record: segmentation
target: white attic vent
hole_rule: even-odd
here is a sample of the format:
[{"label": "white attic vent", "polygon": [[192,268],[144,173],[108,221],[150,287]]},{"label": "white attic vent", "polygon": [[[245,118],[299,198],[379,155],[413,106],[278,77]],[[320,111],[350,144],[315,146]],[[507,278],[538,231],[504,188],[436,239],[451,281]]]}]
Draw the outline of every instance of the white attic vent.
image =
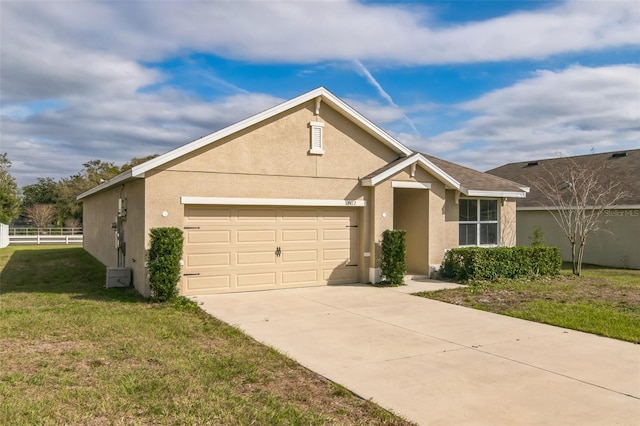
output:
[{"label": "white attic vent", "polygon": [[323,132],[324,122],[313,122],[312,120],[309,124],[311,131],[311,145],[309,153],[312,154],[320,155],[324,154],[323,143]]}]

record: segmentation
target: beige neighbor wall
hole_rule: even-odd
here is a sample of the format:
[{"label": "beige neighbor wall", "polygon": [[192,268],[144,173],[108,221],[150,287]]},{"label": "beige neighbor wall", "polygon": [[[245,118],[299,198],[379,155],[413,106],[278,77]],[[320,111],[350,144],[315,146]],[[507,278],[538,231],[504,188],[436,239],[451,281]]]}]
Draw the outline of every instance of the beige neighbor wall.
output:
[{"label": "beige neighbor wall", "polygon": [[117,219],[119,197],[127,199],[127,214],[123,226],[126,249],[126,254],[120,266],[132,268],[133,283],[137,290],[143,294],[148,296],[146,279],[144,240],[144,219],[145,215],[144,202],[144,180],[136,179],[118,186],[83,199],[83,247],[92,255],[106,266],[113,267],[118,266],[115,229],[111,226]]},{"label": "beige neighbor wall", "polygon": [[500,214],[500,220],[499,224],[501,237],[500,242],[500,246],[512,247],[516,245],[517,233],[517,226],[516,203],[514,199],[505,199],[499,208]]},{"label": "beige neighbor wall", "polygon": [[[314,101],[279,115],[167,164],[160,169],[146,173],[145,235],[143,244],[148,245],[148,229],[161,226],[183,227],[184,205],[179,201],[182,196],[244,198],[367,200],[367,207],[359,208],[359,217],[363,224],[359,227],[361,245],[359,263],[360,281],[367,280],[370,258],[365,258],[364,252],[372,252],[368,232],[373,205],[371,188],[362,187],[359,179],[398,158],[396,153],[350,122],[327,105],[323,104],[319,116],[314,116]],[[310,155],[310,121],[321,121],[325,123],[323,130],[324,155]],[[387,208],[392,208],[392,199],[386,203]]]},{"label": "beige neighbor wall", "polygon": [[[640,208],[636,209],[629,209],[609,210],[603,217],[605,224],[604,229],[590,235],[586,242],[583,263],[622,268],[640,269]],[[563,261],[571,261],[571,251],[569,242],[549,212],[545,211],[517,211],[517,245],[530,245],[534,227],[539,224],[544,233],[545,243],[550,246],[557,246],[561,248]]]}]

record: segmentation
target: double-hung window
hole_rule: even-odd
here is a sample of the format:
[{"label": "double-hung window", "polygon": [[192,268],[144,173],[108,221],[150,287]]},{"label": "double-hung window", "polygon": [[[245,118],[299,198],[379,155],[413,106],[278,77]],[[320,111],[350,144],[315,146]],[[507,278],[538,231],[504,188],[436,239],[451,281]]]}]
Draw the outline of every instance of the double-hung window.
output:
[{"label": "double-hung window", "polygon": [[490,245],[498,245],[498,204],[497,200],[485,199],[459,199],[459,246]]}]

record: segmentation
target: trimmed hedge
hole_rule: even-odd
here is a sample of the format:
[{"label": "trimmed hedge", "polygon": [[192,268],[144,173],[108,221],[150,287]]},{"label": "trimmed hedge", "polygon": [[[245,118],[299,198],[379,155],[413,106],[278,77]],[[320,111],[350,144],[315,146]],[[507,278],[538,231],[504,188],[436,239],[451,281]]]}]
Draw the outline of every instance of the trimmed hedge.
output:
[{"label": "trimmed hedge", "polygon": [[162,227],[150,229],[150,247],[148,255],[148,263],[150,287],[152,300],[163,302],[172,300],[176,298],[178,294],[177,284],[180,279],[181,267],[180,262],[183,252],[183,232],[179,228],[171,227]]},{"label": "trimmed hedge", "polygon": [[406,231],[402,230],[387,230],[382,233],[381,254],[381,274],[385,283],[397,286],[404,284],[404,277],[406,273]]},{"label": "trimmed hedge", "polygon": [[520,246],[518,247],[501,247],[489,248],[473,247],[455,248],[448,251],[443,262],[441,270],[443,276],[457,281],[480,280],[493,280],[499,278],[518,278],[559,274],[562,264],[560,249],[556,247],[528,246]]}]

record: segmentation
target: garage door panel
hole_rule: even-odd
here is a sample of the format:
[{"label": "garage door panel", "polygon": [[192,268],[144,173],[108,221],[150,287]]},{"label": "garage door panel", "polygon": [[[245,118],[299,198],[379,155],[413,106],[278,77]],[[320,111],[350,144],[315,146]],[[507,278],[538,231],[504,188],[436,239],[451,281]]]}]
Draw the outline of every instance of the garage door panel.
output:
[{"label": "garage door panel", "polygon": [[317,210],[313,209],[288,209],[282,211],[281,216],[281,220],[284,222],[318,222],[319,221]]},{"label": "garage door panel", "polygon": [[264,273],[243,274],[241,273],[237,274],[237,287],[255,287],[276,286],[276,272],[268,272]]},{"label": "garage door panel", "polygon": [[231,241],[231,231],[227,230],[218,230],[216,231],[187,231],[185,239],[187,243],[192,244],[229,244]]},{"label": "garage door panel", "polygon": [[351,229],[346,227],[341,229],[323,229],[323,241],[339,241],[350,242]]},{"label": "garage door panel", "polygon": [[288,264],[306,262],[318,262],[318,250],[283,250],[281,260],[283,264]]},{"label": "garage door panel", "polygon": [[[202,208],[185,206],[185,263],[184,274],[194,274],[183,278],[183,293],[194,294],[232,292],[358,282],[357,268],[345,267],[357,254],[357,246],[356,209],[286,207],[270,208],[254,207]],[[210,213],[215,217],[206,217]]]},{"label": "garage door panel", "polygon": [[237,243],[276,243],[276,236],[277,234],[275,230],[262,230],[249,229],[247,230],[237,230]]},{"label": "garage door panel", "polygon": [[231,275],[216,275],[218,276],[198,277],[185,277],[185,285],[187,290],[207,290],[211,289],[220,290],[227,290],[231,288]]},{"label": "garage door panel", "polygon": [[243,252],[237,253],[237,265],[241,266],[260,265],[276,265],[276,256],[274,251],[252,251],[250,252]]},{"label": "garage door panel", "polygon": [[318,229],[283,229],[281,238],[282,242],[313,242],[317,241],[318,237]]},{"label": "garage door panel", "polygon": [[318,272],[316,268],[311,270],[295,271],[286,271],[282,272],[282,282],[284,285],[299,284],[314,284],[319,281]]},{"label": "garage door panel", "polygon": [[271,223],[275,222],[277,214],[275,209],[260,209],[242,208],[237,210],[237,220],[240,222],[249,222],[262,223],[266,222]]},{"label": "garage door panel", "polygon": [[214,253],[192,254],[187,254],[186,258],[185,267],[226,267],[230,266],[230,253]]}]

